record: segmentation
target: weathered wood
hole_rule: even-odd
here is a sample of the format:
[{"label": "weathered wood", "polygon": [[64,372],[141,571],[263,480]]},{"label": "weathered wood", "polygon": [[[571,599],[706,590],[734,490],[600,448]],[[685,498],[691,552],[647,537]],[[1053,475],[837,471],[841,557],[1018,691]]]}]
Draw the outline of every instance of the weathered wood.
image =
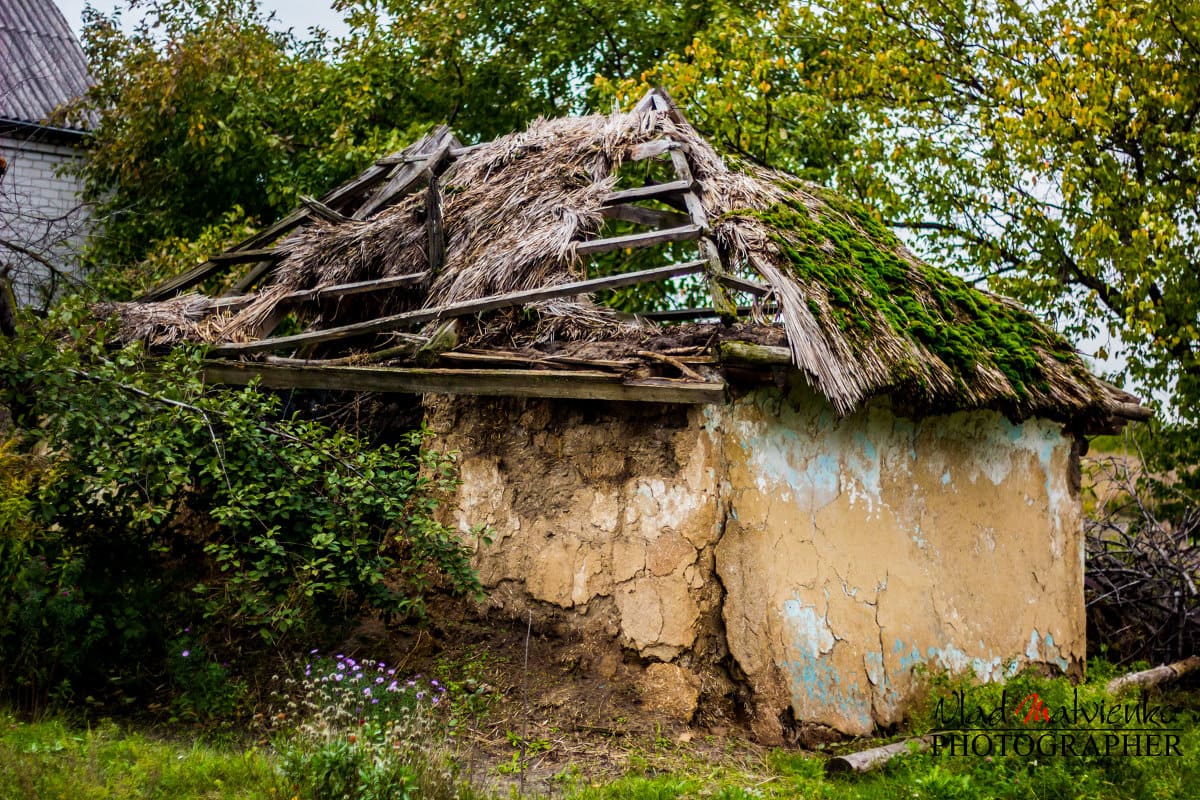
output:
[{"label": "weathered wood", "polygon": [[518,368],[538,367],[548,369],[565,369],[563,365],[555,363],[544,358],[503,351],[487,352],[458,352],[452,351],[443,353],[439,356],[441,361],[455,362],[468,365],[489,365],[502,367]]},{"label": "weathered wood", "polygon": [[431,369],[342,366],[305,366],[243,362],[205,361],[204,366],[205,381],[229,385],[246,385],[257,378],[265,388],[361,391],[413,394],[454,394],[696,404],[719,403],[724,401],[725,383],[655,379],[627,382],[612,374],[586,371]]},{"label": "weathered wood", "polygon": [[300,199],[303,205],[307,208],[311,215],[330,223],[337,224],[353,221],[353,218],[342,214],[334,210],[321,201],[305,195],[301,195]]},{"label": "weathered wood", "polygon": [[693,380],[701,381],[705,380],[703,376],[677,358],[667,354],[644,350],[639,350],[636,354],[642,357],[670,365],[680,373],[685,378]]},{"label": "weathered wood", "polygon": [[425,208],[426,213],[427,251],[428,272],[435,277],[445,261],[445,240],[442,213],[442,198],[437,175],[431,175],[427,187]]},{"label": "weathered wood", "polygon": [[1107,693],[1116,694],[1128,686],[1149,687],[1171,682],[1188,673],[1200,669],[1200,656],[1193,655],[1178,662],[1120,676],[1109,681],[1106,687]]},{"label": "weathered wood", "polygon": [[591,255],[623,249],[638,249],[669,242],[691,241],[700,237],[701,229],[699,225],[687,225],[681,227],[629,234],[615,237],[580,242],[575,249],[578,256]]},{"label": "weathered wood", "polygon": [[[723,322],[730,325],[738,320],[737,308],[720,279],[725,273],[720,253],[714,241],[706,236],[701,238],[699,249],[709,264],[705,281],[714,306]],[[681,195],[691,220],[706,234],[710,230],[707,214],[694,188],[690,188]],[[670,150],[671,160],[679,179],[694,186],[695,180],[683,149]],[[683,119],[666,94],[655,91],[651,93],[650,100],[652,106],[678,120]]]},{"label": "weathered wood", "polygon": [[1115,412],[1118,417],[1132,421],[1148,421],[1154,417],[1154,411],[1150,408],[1136,403],[1128,402],[1114,403]]},{"label": "weathered wood", "polygon": [[[694,308],[689,308],[652,312],[643,312],[629,315],[632,317],[636,316],[649,321],[678,321],[709,318],[716,319],[721,316],[715,308]],[[751,306],[739,306],[737,310],[740,317],[748,315],[754,310]]]},{"label": "weathered wood", "polygon": [[762,345],[744,341],[732,340],[719,342],[716,348],[717,358],[723,363],[728,363],[758,366],[779,366],[790,365],[794,362],[790,348],[784,347]]},{"label": "weathered wood", "polygon": [[760,283],[723,272],[716,278],[726,287],[758,296],[765,296],[771,291],[770,287]]},{"label": "weathered wood", "polygon": [[260,262],[251,268],[243,277],[238,280],[227,294],[227,296],[236,296],[241,295],[253,288],[261,279],[279,263],[277,260],[269,260]]},{"label": "weathered wood", "polygon": [[452,349],[457,345],[460,326],[460,319],[454,318],[440,325],[430,336],[428,341],[418,349],[414,356],[416,363],[422,367],[432,366],[438,359],[441,354]]},{"label": "weathered wood", "polygon": [[[360,294],[384,291],[418,284],[429,278],[429,272],[422,271],[417,273],[356,282],[291,292],[279,298],[277,303],[292,305],[307,302],[313,302]],[[213,309],[227,309],[243,307],[257,299],[255,295],[238,295],[219,299],[213,305]]]},{"label": "weathered wood", "polygon": [[634,162],[652,158],[679,147],[679,143],[669,139],[659,139],[637,144],[632,146],[629,151],[629,160]]},{"label": "weathered wood", "polygon": [[931,748],[932,736],[923,736],[829,759],[826,763],[826,771],[830,773],[859,772],[866,772],[882,766],[895,757],[911,753],[924,752]]},{"label": "weathered wood", "polygon": [[274,350],[299,345],[396,330],[436,320],[464,316],[521,305],[536,301],[587,294],[598,291],[640,284],[694,273],[704,270],[705,262],[693,261],[653,269],[491,296],[463,302],[398,314],[371,320],[283,337],[236,343],[226,343],[216,346],[213,352],[220,355],[234,355]]},{"label": "weathered wood", "polygon": [[253,250],[229,251],[211,256],[209,260],[225,264],[247,263],[257,261],[280,261],[288,255],[288,251],[276,249],[255,249]]},{"label": "weathered wood", "polygon": [[423,346],[429,341],[427,337],[408,334],[394,334],[404,338],[400,343],[382,350],[359,353],[348,356],[329,359],[309,359],[280,357],[268,355],[263,357],[265,363],[299,366],[348,366],[373,364],[392,359],[410,359]]},{"label": "weathered wood", "polygon": [[[379,210],[413,191],[424,181],[435,175],[442,162],[448,159],[453,148],[459,144],[448,127],[443,125],[419,143],[403,164],[398,165],[386,183],[354,213],[354,219],[365,219]],[[417,161],[416,156],[427,156]]]},{"label": "weathered wood", "polygon": [[670,195],[678,195],[690,190],[692,186],[691,181],[678,180],[671,182],[651,185],[618,191],[607,195],[602,201],[602,205],[609,205],[661,198]]},{"label": "weathered wood", "polygon": [[658,228],[675,227],[683,226],[691,223],[691,218],[683,214],[627,204],[602,207],[601,212],[604,217]]},{"label": "weathered wood", "polygon": [[[170,297],[205,280],[213,274],[228,266],[211,259],[151,289],[138,299],[143,302],[155,301]],[[302,206],[279,220],[231,248],[231,251],[253,250],[269,243],[299,226],[309,219],[311,210]],[[320,202],[330,207],[334,206],[366,188],[386,174],[388,168],[372,166],[354,180],[322,196]]]}]

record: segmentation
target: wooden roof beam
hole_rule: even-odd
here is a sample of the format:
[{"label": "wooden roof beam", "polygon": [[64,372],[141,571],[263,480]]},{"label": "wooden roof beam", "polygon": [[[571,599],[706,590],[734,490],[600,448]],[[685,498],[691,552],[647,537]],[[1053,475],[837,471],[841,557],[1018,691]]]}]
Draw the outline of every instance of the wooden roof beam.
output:
[{"label": "wooden roof beam", "polygon": [[725,383],[661,378],[625,381],[614,374],[594,371],[566,371],[507,369],[433,369],[343,366],[321,366],[229,361],[205,361],[204,368],[205,381],[229,385],[246,385],[257,379],[266,388],[362,391],[413,394],[453,394],[695,404],[722,403],[725,396]]},{"label": "wooden roof beam", "polygon": [[256,341],[223,343],[214,348],[213,353],[228,356],[267,351],[401,329],[440,319],[447,319],[522,305],[543,300],[587,294],[599,291],[661,280],[704,271],[707,261],[691,261],[664,267],[497,295],[340,326],[288,336],[262,339]]}]

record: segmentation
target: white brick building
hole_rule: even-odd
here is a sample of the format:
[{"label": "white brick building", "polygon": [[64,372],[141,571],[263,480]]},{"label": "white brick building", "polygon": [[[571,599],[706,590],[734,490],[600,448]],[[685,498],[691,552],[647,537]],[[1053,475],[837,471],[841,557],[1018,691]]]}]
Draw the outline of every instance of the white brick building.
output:
[{"label": "white brick building", "polygon": [[60,11],[51,0],[1,0],[0,5],[0,272],[9,275],[20,304],[41,305],[66,282],[79,279],[75,253],[88,219],[79,196],[80,182],[63,169],[81,154],[86,131],[48,122],[57,110],[86,92],[90,84],[85,57]]}]

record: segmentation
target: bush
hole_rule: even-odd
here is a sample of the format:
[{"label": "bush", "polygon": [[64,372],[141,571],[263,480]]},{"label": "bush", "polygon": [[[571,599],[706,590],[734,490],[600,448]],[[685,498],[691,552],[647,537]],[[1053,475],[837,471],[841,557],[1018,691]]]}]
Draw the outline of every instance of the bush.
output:
[{"label": "bush", "polygon": [[[0,688],[20,691],[31,702],[57,691],[64,696],[129,694],[166,673],[171,642],[185,626],[215,663],[235,661],[240,645],[253,636],[281,647],[298,636],[312,637],[366,611],[401,619],[421,619],[427,594],[438,587],[461,594],[480,590],[460,537],[436,519],[440,498],[458,484],[452,459],[428,447],[428,430],[411,431],[394,444],[371,445],[360,436],[285,414],[278,397],[255,389],[219,390],[203,385],[200,349],[185,349],[151,360],[139,346],[106,349],[108,326],[88,321],[86,310],[74,305],[12,340],[0,340],[0,404],[10,407],[16,428],[0,450],[0,578]],[[212,692],[212,672],[200,682]]]}]

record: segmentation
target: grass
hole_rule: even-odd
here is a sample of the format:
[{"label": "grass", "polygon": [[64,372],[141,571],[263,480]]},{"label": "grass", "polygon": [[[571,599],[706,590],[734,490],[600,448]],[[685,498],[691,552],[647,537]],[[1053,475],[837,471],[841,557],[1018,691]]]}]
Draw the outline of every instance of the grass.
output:
[{"label": "grass", "polygon": [[[1174,727],[1180,728],[1181,756],[1169,758],[1085,757],[1052,756],[979,758],[914,753],[891,761],[883,770],[868,774],[826,776],[823,757],[796,750],[762,751],[730,738],[703,737],[689,744],[660,737],[626,741],[623,761],[630,766],[622,777],[600,779],[587,773],[596,764],[570,763],[553,784],[537,784],[530,796],[582,800],[781,800],[785,798],[957,800],[1068,798],[1140,800],[1200,796],[1200,694],[1193,690],[1178,690],[1151,700],[1175,711]],[[95,727],[80,727],[55,718],[26,723],[0,711],[0,798],[90,800],[94,798],[171,798],[175,800],[246,798],[310,797],[303,784],[281,779],[283,760],[272,749],[246,750],[158,738],[105,723]],[[1077,690],[1067,682],[1023,675],[1008,681],[1007,690],[1020,696],[1036,690],[1050,708],[1062,708],[1075,696],[1081,704],[1100,698],[1107,671],[1097,670]],[[454,782],[440,781],[441,790],[431,795],[423,785],[415,794],[374,785],[352,792],[353,798],[515,797],[515,788],[499,789],[496,796]],[[932,710],[914,715],[915,732],[932,729]],[[994,703],[1001,687],[972,688],[982,700]],[[945,684],[939,688],[948,692],[963,684]],[[850,749],[864,749],[873,743],[858,742]]]},{"label": "grass", "polygon": [[274,767],[267,755],[253,749],[243,751],[154,738],[138,732],[123,731],[110,721],[87,729],[69,724],[60,718],[25,723],[4,712],[0,712],[0,798],[39,800],[122,800],[133,798],[183,800],[273,800],[280,796]]}]

